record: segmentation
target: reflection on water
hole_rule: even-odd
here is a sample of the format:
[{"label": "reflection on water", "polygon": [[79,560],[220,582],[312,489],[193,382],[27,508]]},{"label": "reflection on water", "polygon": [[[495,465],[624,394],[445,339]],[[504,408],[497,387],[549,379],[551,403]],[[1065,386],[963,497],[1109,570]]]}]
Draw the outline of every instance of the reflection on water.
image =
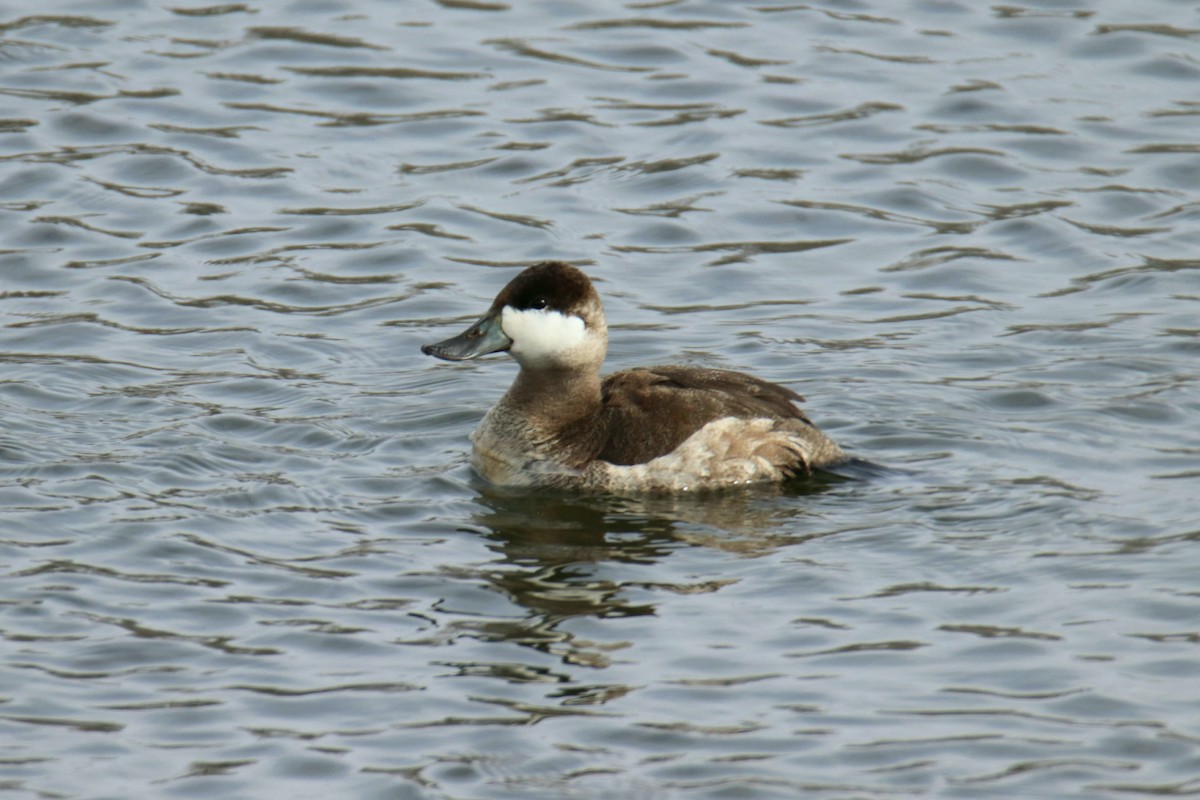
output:
[{"label": "reflection on water", "polygon": [[[421,798],[990,796],[1119,797],[1191,794],[1197,786],[1195,515],[1198,214],[1195,27],[1178,3],[1111,0],[1073,7],[689,2],[638,5],[486,2],[166,5],[52,2],[0,12],[0,580],[0,782],[15,793],[61,797],[312,794]],[[809,398],[805,410],[853,454],[888,467],[826,481],[684,497],[620,498],[510,493],[479,485],[466,468],[467,434],[511,379],[512,365],[430,366],[417,351],[432,331],[463,323],[517,267],[548,258],[577,262],[597,280],[612,325],[610,369],[670,362],[740,369],[788,384]]]},{"label": "reflection on water", "polygon": [[782,495],[778,489],[762,488],[754,492],[715,493],[690,497],[621,498],[534,494],[489,488],[475,499],[484,512],[473,516],[500,559],[485,579],[514,603],[533,615],[540,630],[576,616],[593,615],[602,618],[655,614],[654,603],[629,603],[629,588],[685,593],[718,591],[727,580],[666,584],[649,578],[630,583],[605,576],[607,561],[653,570],[682,548],[699,545],[715,547],[739,554],[761,553],[803,540],[802,536],[779,532],[788,510],[770,502]]},{"label": "reflection on water", "polygon": [[[804,498],[816,495],[840,483],[835,477],[815,478],[778,486],[756,486],[747,490],[703,492],[695,494],[618,497],[526,492],[482,485],[475,502],[487,512],[475,515],[474,522],[483,528],[506,564],[547,566],[612,561],[652,565],[683,545],[703,543],[735,552],[757,553],[804,541],[805,536],[795,530],[804,507],[780,503],[785,498]],[[780,527],[793,529],[785,535]]]}]

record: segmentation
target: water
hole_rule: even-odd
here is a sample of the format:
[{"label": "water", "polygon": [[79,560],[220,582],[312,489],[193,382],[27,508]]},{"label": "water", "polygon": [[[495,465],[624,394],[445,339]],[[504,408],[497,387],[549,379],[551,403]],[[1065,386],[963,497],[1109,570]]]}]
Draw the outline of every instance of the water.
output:
[{"label": "water", "polygon": [[[0,784],[13,795],[80,797],[618,798],[1113,797],[1192,795],[1200,791],[1200,590],[1198,559],[1200,228],[1200,17],[1184,2],[903,3],[319,2],[202,5],[49,1],[35,11],[0,6],[0,587]],[[670,499],[527,496],[481,487],[466,465],[467,434],[514,375],[511,363],[440,364],[418,352],[473,320],[518,266],[554,257],[580,264],[598,281],[612,326],[609,368],[676,362],[749,370],[805,393],[808,412],[849,451],[895,468],[888,478]]]}]

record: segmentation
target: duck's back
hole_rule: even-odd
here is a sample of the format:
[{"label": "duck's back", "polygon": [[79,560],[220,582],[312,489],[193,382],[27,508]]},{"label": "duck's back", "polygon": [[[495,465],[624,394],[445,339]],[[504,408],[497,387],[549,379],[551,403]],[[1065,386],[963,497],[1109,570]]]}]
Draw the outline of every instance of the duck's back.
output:
[{"label": "duck's back", "polygon": [[[686,450],[701,457],[708,452],[714,462],[746,458],[762,462],[762,468],[784,474],[805,474],[813,468],[840,463],[846,455],[811,423],[807,416],[795,405],[804,398],[785,387],[740,372],[679,366],[662,366],[623,371],[607,376],[602,385],[604,442],[597,459],[619,466],[639,465]],[[718,463],[695,465],[704,472],[721,468]]]}]

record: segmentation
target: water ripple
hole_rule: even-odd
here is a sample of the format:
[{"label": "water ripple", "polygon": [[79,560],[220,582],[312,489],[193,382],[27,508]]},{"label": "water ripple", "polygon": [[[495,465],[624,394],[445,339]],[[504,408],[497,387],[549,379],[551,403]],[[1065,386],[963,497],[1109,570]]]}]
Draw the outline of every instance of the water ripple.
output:
[{"label": "water ripple", "polygon": [[513,53],[521,57],[598,70],[636,73],[653,71],[654,67],[616,64],[608,64],[549,50],[532,45],[528,40],[512,38],[483,40],[483,44],[491,45],[502,51]]}]

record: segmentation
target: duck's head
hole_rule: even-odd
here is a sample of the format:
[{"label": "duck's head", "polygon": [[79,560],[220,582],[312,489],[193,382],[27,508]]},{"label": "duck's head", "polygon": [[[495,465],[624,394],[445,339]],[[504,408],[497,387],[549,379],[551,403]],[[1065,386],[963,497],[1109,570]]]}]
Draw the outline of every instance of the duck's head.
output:
[{"label": "duck's head", "polygon": [[546,262],[529,267],[513,278],[497,296],[488,312],[462,334],[435,344],[422,346],[422,352],[448,361],[463,361],[498,352],[507,352],[525,369],[598,369],[604,357],[607,343],[607,330],[600,298],[586,275],[577,268],[561,262]]}]

